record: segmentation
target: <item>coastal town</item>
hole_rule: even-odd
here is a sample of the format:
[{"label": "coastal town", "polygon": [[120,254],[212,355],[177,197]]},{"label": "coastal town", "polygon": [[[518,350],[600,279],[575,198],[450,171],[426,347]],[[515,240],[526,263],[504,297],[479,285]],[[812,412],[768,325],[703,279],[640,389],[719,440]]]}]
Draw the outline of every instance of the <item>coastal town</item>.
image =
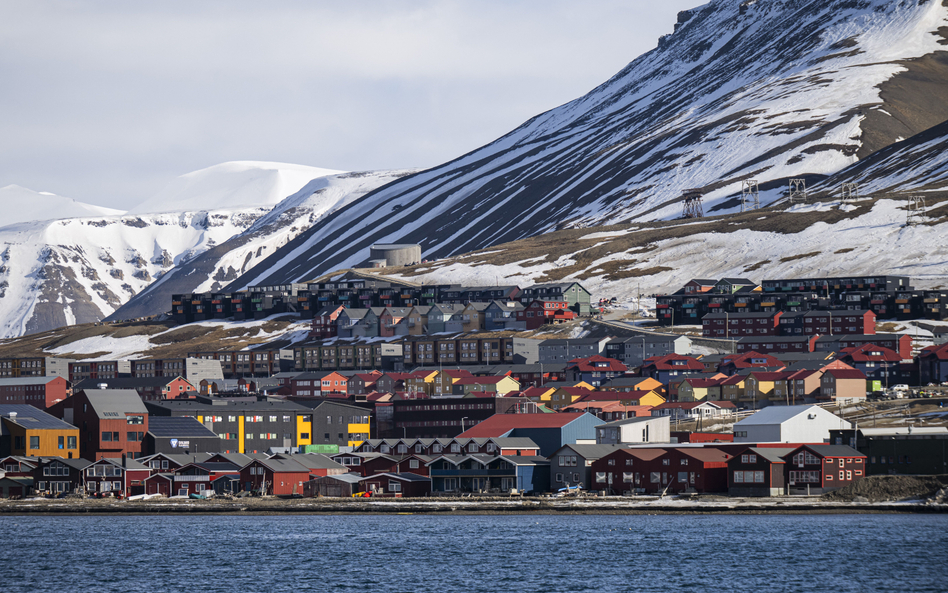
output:
[{"label": "coastal town", "polygon": [[[298,498],[572,495],[590,493],[609,496],[716,494],[734,497],[816,496],[837,490],[872,475],[936,475],[946,473],[944,444],[948,439],[941,388],[948,379],[948,343],[919,346],[908,333],[877,333],[878,317],[899,311],[917,320],[941,320],[934,291],[915,291],[905,276],[750,281],[746,279],[693,280],[670,295],[657,295],[655,311],[633,310],[631,322],[605,319],[610,302],[598,300],[577,282],[525,286],[413,286],[352,271],[327,281],[279,287],[256,287],[242,293],[174,295],[170,317],[182,324],[208,319],[298,316],[311,324],[307,338],[292,343],[281,338],[240,350],[195,351],[179,359],[77,360],[49,356],[0,359],[0,496],[11,500],[34,497],[193,498],[263,496]],[[544,337],[543,331],[569,325],[598,328],[593,337]]]}]

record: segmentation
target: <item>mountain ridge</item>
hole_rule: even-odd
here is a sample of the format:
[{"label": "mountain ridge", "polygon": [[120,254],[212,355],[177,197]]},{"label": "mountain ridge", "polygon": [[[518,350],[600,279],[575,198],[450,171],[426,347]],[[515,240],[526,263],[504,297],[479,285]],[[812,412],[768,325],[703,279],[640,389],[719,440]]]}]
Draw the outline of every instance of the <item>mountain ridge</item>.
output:
[{"label": "mountain ridge", "polygon": [[[945,3],[836,0],[825,2],[779,0],[765,3],[715,1],[688,12],[676,32],[584,97],[535,117],[499,139],[450,162],[406,178],[366,196],[358,204],[336,211],[224,290],[305,280],[328,270],[357,265],[366,259],[368,246],[376,242],[420,243],[427,258],[445,257],[563,228],[673,218],[680,213],[679,195],[689,187],[704,190],[707,210],[731,201],[745,178],[768,182],[809,175],[830,176],[856,161],[867,133],[880,147],[898,140],[897,133],[915,133],[948,118],[945,104],[920,106],[918,112],[932,112],[927,118],[891,116],[879,87],[901,74],[900,88],[944,88],[943,52],[948,15]],[[894,120],[892,125],[866,129],[870,109],[876,112],[871,121]],[[931,81],[906,65],[929,64]],[[900,92],[897,99],[910,105],[912,92]]]}]

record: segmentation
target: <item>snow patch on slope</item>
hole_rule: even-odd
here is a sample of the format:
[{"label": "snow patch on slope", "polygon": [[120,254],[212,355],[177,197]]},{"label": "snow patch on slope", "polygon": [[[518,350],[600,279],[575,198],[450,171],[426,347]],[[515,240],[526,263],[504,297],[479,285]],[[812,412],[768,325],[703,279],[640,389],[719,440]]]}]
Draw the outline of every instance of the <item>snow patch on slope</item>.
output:
[{"label": "snow patch on slope", "polygon": [[234,161],[220,164],[193,172],[177,178],[154,196],[130,210],[130,214],[203,210],[216,210],[251,206],[256,207],[274,206],[315,178],[342,173],[338,171],[283,163],[245,161]]},{"label": "snow patch on slope", "polygon": [[39,221],[90,216],[105,216],[122,215],[124,211],[82,203],[72,199],[45,192],[39,192],[16,185],[10,185],[0,189],[0,211],[4,212],[0,220],[0,225],[5,226],[22,222]]}]

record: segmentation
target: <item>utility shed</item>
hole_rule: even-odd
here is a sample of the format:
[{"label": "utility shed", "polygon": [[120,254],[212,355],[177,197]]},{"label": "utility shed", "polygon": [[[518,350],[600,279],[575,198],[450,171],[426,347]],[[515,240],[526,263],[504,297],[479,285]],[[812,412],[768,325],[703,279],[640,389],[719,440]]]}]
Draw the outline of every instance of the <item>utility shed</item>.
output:
[{"label": "utility shed", "polygon": [[851,423],[817,406],[808,405],[798,406],[770,406],[734,424],[734,443],[759,443],[824,443],[829,441],[831,429],[848,429],[852,427]]},{"label": "utility shed", "polygon": [[302,493],[303,497],[331,497],[348,498],[352,496],[355,492],[359,491],[359,483],[362,478],[361,474],[355,473],[349,473],[338,475],[331,475],[317,478],[308,481],[303,484]]}]

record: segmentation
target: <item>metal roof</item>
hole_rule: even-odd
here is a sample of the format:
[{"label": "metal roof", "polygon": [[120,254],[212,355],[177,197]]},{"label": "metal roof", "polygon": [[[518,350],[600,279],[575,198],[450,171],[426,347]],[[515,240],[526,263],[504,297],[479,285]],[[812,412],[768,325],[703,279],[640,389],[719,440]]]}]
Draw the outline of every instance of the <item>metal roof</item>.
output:
[{"label": "metal roof", "polygon": [[149,414],[138,392],[131,389],[102,390],[98,389],[87,389],[82,391],[99,418],[108,419],[124,418],[127,413],[140,414]]},{"label": "metal roof", "polygon": [[[802,414],[810,414],[808,413],[834,415],[818,406],[812,405],[782,406],[776,405],[765,408],[734,424],[734,427],[754,425],[774,425],[783,423]],[[849,427],[850,423],[840,419],[840,421],[844,423]]]},{"label": "metal roof", "polygon": [[[56,430],[78,430],[75,426],[69,424],[33,406],[25,404],[0,404],[0,415],[5,420],[14,423],[27,429]],[[10,413],[16,413],[16,419],[10,419]],[[4,433],[1,421],[0,423],[0,434]]]},{"label": "metal roof", "polygon": [[218,435],[209,429],[195,418],[186,416],[153,416],[149,418],[148,433],[159,438],[177,437],[198,438],[218,438]]},{"label": "metal roof", "polygon": [[0,387],[5,386],[34,385],[44,385],[54,380],[64,378],[59,376],[46,376],[42,377],[30,377],[8,378],[4,378],[0,379]]}]

